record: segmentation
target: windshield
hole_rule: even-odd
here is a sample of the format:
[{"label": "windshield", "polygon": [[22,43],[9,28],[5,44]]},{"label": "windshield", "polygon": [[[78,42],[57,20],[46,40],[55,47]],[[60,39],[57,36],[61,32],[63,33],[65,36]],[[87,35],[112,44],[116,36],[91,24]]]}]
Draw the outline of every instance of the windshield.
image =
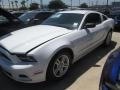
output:
[{"label": "windshield", "polygon": [[37,13],[35,12],[28,12],[24,14],[19,17],[19,19],[25,23],[25,24],[29,23],[29,21],[35,17]]},{"label": "windshield", "polygon": [[52,15],[52,16],[43,22],[42,25],[49,25],[63,27],[69,29],[73,29],[71,30],[76,29],[79,27],[79,26],[81,22],[84,15],[83,14],[79,14],[67,13],[59,13]]}]

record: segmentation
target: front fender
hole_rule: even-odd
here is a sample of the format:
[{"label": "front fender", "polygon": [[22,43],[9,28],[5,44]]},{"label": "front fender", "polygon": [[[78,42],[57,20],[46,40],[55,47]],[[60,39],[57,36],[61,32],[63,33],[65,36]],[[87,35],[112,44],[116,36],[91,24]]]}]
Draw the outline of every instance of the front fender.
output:
[{"label": "front fender", "polygon": [[40,46],[28,53],[28,55],[32,56],[37,60],[40,65],[40,66],[44,72],[46,76],[46,74],[47,68],[53,56],[59,51],[64,48],[71,48],[69,49],[73,50],[73,46],[71,42],[68,42],[68,40],[59,40],[61,39],[57,40],[50,41]]}]

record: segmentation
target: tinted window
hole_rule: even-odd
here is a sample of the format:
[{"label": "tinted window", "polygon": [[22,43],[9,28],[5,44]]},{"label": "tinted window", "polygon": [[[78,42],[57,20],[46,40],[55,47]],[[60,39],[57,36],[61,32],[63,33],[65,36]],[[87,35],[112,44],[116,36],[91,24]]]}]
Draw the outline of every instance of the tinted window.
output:
[{"label": "tinted window", "polygon": [[13,13],[14,16],[17,17],[21,16],[23,13]]},{"label": "tinted window", "polygon": [[35,18],[38,19],[44,20],[48,18],[48,17],[52,15],[52,13],[47,12],[49,13],[45,12],[47,13],[43,12],[38,14],[37,14]]},{"label": "tinted window", "polygon": [[0,24],[4,24],[9,22],[9,20],[4,16],[0,15]]},{"label": "tinted window", "polygon": [[53,15],[42,23],[44,25],[49,25],[62,27],[70,29],[74,29],[78,28],[81,22],[84,15],[83,14],[79,14],[65,13],[58,13]]},{"label": "tinted window", "polygon": [[95,23],[96,25],[101,23],[101,18],[99,14],[89,14],[86,19],[85,22],[88,23]]},{"label": "tinted window", "polygon": [[30,21],[35,17],[37,13],[35,12],[28,12],[24,14],[19,17],[19,19],[23,21],[25,24],[29,23],[29,21]]},{"label": "tinted window", "polygon": [[51,13],[47,12],[49,13],[45,12],[42,12],[38,14],[35,16],[35,19],[38,19],[37,23],[40,24],[45,20],[53,14]]}]

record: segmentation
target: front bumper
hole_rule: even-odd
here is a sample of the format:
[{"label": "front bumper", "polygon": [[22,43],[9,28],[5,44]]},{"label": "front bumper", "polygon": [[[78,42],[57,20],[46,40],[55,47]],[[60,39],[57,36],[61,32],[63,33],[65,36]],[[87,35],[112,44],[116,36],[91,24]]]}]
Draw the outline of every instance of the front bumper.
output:
[{"label": "front bumper", "polygon": [[2,68],[3,74],[4,72],[7,76],[16,81],[26,83],[36,83],[40,82],[45,81],[45,77],[44,72],[40,69],[39,65],[34,64],[30,64],[26,63],[27,64],[22,64],[22,63],[18,65],[16,64],[12,64],[3,60],[0,60],[0,67]]}]

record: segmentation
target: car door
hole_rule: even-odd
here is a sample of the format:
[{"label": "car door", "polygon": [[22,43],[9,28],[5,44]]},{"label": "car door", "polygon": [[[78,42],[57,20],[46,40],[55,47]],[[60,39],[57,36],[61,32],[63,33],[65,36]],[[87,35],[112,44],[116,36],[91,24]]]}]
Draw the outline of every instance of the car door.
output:
[{"label": "car door", "polygon": [[[99,44],[102,40],[103,42],[104,37],[103,39],[104,35],[104,27],[102,23],[102,19],[100,14],[98,13],[92,13],[87,15],[82,27],[82,29],[86,30],[88,33],[89,38],[90,36],[90,48],[95,47],[93,46],[97,46],[97,44]],[[90,27],[86,28],[85,26],[90,24],[94,24],[95,26],[94,27]]]},{"label": "car door", "polygon": [[[74,39],[75,44],[75,48],[76,54],[78,57],[79,58],[85,55],[91,51],[91,50],[95,49],[98,45],[97,45],[100,41],[98,40],[102,38],[102,35],[103,31],[102,33],[103,26],[101,24],[101,16],[99,14],[95,13],[90,13],[92,14],[88,14],[85,18],[83,24],[81,26],[80,30],[78,30],[78,31],[74,37],[76,40],[76,42]],[[89,24],[92,23],[94,24],[94,26],[86,27],[87,24]]]}]

